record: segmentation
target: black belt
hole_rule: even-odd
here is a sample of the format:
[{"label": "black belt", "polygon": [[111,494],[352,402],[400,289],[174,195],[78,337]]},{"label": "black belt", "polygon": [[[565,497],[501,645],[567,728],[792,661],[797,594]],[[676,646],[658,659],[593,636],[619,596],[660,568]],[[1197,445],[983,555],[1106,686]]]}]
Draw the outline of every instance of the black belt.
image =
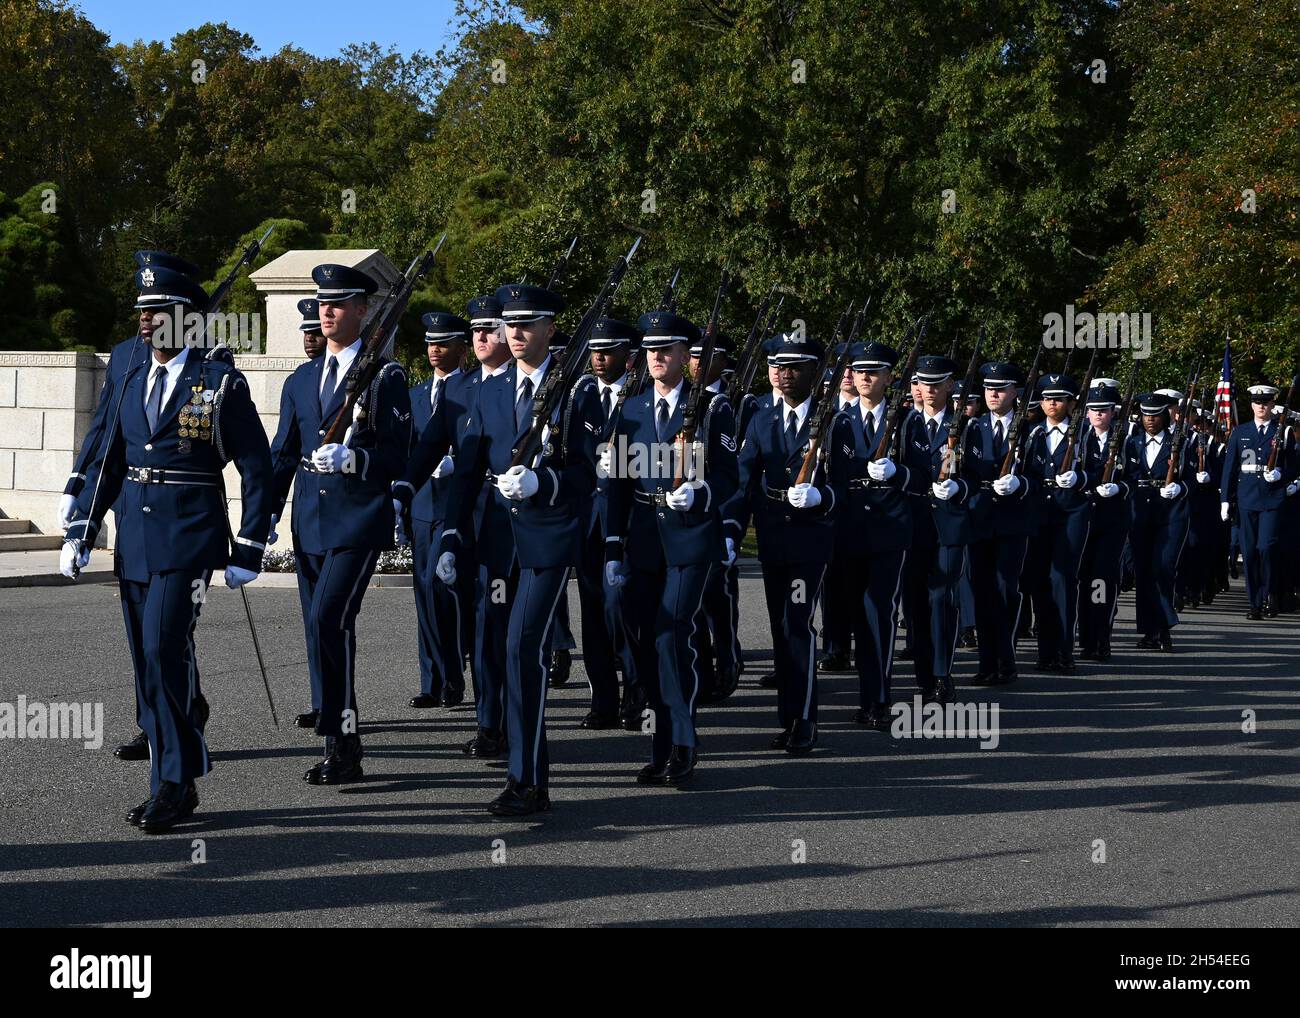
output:
[{"label": "black belt", "polygon": [[890,482],[886,481],[879,481],[869,478],[854,478],[849,480],[847,486],[849,490],[882,489],[890,487]]},{"label": "black belt", "polygon": [[765,488],[766,495],[774,501],[783,502],[788,501],[787,494],[789,489],[779,489]]},{"label": "black belt", "polygon": [[219,473],[184,470],[128,466],[126,472],[126,479],[144,484],[189,484],[209,486],[221,486],[223,476]]},{"label": "black belt", "polygon": [[669,493],[663,492],[644,492],[636,489],[633,493],[634,499],[642,504],[662,506],[666,505],[666,499]]},{"label": "black belt", "polygon": [[1163,480],[1149,479],[1140,479],[1133,482],[1137,487],[1154,488],[1162,488],[1168,483]]}]

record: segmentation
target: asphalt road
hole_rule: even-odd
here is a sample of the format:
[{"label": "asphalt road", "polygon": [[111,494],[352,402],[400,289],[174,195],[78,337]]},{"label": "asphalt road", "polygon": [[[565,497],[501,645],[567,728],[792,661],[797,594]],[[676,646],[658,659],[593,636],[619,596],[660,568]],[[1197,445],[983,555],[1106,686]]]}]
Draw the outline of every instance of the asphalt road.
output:
[{"label": "asphalt road", "polygon": [[[406,706],[417,685],[414,612],[410,590],[370,590],[360,619],[358,675],[368,780],[341,788],[311,787],[299,778],[319,754],[319,739],[287,724],[272,730],[237,595],[220,588],[205,608],[197,636],[203,684],[213,709],[207,735],[215,770],[199,784],[202,805],[192,824],[149,837],[125,825],[119,814],[147,795],[147,765],[114,760],[111,746],[134,733],[132,686],[114,586],[0,590],[4,653],[0,701],[102,701],[106,733],[102,750],[63,740],[0,740],[0,923],[7,925],[800,925],[1090,925],[1285,926],[1300,921],[1298,649],[1294,617],[1248,624],[1239,588],[1207,610],[1186,612],[1174,656],[1133,650],[1131,596],[1122,601],[1115,660],[1070,677],[1025,674],[1015,686],[960,692],[962,700],[999,703],[998,748],[982,750],[975,739],[901,740],[853,726],[857,682],[847,674],[822,679],[822,741],[813,756],[797,760],[765,748],[775,726],[774,696],[754,683],[772,657],[758,578],[742,580],[742,634],[750,669],[734,698],[701,714],[701,769],[687,790],[647,789],[631,782],[648,751],[645,735],[578,730],[588,699],[579,661],[571,684],[553,693],[548,711],[554,811],[539,822],[498,822],[481,809],[504,781],[503,764],[470,761],[458,749],[473,731],[472,710],[417,711]],[[283,724],[307,704],[305,654],[296,591],[250,588]],[[912,696],[911,665],[900,662],[895,692]],[[973,673],[973,655],[962,651],[958,673]],[[1254,711],[1256,732],[1243,733],[1243,711]],[[200,838],[207,861],[191,861]]]}]

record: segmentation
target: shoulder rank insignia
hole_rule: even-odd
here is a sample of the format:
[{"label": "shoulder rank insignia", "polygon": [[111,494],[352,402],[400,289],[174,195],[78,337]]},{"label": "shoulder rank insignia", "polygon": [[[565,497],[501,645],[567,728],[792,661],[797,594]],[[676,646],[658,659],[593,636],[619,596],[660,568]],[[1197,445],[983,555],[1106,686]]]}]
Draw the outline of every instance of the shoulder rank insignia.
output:
[{"label": "shoulder rank insignia", "polygon": [[724,433],[719,436],[721,444],[729,451],[735,451],[736,447],[736,444],[734,439]]}]

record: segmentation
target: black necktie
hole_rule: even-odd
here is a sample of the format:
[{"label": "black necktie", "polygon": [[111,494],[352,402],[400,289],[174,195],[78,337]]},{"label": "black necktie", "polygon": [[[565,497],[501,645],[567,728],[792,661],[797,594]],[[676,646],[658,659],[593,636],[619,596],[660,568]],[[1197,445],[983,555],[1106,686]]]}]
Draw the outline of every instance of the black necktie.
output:
[{"label": "black necktie", "polygon": [[669,416],[667,399],[661,397],[658,402],[657,408],[656,429],[657,438],[660,442],[664,441],[668,428],[668,424]]},{"label": "black necktie", "polygon": [[612,389],[608,386],[604,388],[601,400],[602,404],[605,422],[608,422],[612,413]]},{"label": "black necktie", "polygon": [[521,427],[528,414],[533,394],[533,384],[531,378],[525,377],[520,390],[520,394],[515,407],[516,428]]},{"label": "black necktie", "polygon": [[864,439],[866,447],[869,451],[874,449],[875,416],[874,412],[868,411],[864,416],[863,421]]},{"label": "black necktie", "polygon": [[938,420],[935,418],[930,418],[926,425],[930,444],[933,445],[937,435],[938,429]]},{"label": "black necktie", "polygon": [[798,430],[797,419],[797,412],[792,409],[788,411],[787,423],[784,434],[786,453],[792,455],[796,448]]},{"label": "black necktie", "polygon": [[337,384],[337,371],[338,363],[336,355],[330,355],[322,388],[320,394],[320,414],[323,419],[327,408],[332,400]]},{"label": "black necktie", "polygon": [[996,419],[994,426],[995,451],[1000,456],[1004,455],[1004,444],[1005,438],[1003,424],[1001,419]]},{"label": "black necktie", "polygon": [[148,423],[151,433],[156,430],[161,414],[163,402],[163,395],[165,387],[166,367],[161,365],[156,368],[153,379],[153,387],[150,393],[146,410]]}]

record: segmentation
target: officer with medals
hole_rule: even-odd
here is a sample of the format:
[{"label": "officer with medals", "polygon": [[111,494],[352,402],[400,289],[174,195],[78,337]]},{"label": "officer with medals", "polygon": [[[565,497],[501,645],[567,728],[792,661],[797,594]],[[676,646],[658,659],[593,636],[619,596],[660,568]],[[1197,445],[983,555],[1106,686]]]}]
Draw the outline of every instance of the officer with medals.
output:
[{"label": "officer with medals", "polygon": [[1026,572],[1034,609],[1038,650],[1037,670],[1070,674],[1076,670],[1074,651],[1079,569],[1091,520],[1091,502],[1087,493],[1096,480],[1100,465],[1087,458],[1087,448],[1078,435],[1072,445],[1067,434],[1078,396],[1078,385],[1068,374],[1050,373],[1040,379],[1038,397],[1045,419],[1029,434],[1024,472],[1037,483],[1037,533],[1030,539]]},{"label": "officer with medals", "polygon": [[[1122,553],[1128,538],[1131,522],[1130,487],[1123,476],[1124,458],[1122,454],[1126,424],[1117,416],[1121,408],[1118,380],[1103,378],[1094,380],[1086,397],[1087,426],[1081,439],[1084,461],[1094,466],[1089,477],[1088,495],[1092,505],[1090,525],[1079,569],[1078,598],[1078,642],[1080,659],[1106,662],[1111,659],[1111,637],[1121,583]],[[1108,480],[1104,475],[1112,440],[1118,442],[1115,462]]]},{"label": "officer with medals", "polygon": [[[457,580],[460,529],[466,526],[485,475],[493,489],[488,497],[506,522],[479,544],[485,597],[508,604],[506,631],[496,631],[497,619],[488,615],[480,640],[510,649],[506,664],[505,717],[509,746],[509,769],[505,790],[487,807],[494,815],[514,818],[549,810],[549,767],[544,715],[548,676],[546,649],[558,602],[564,596],[568,570],[579,565],[596,482],[596,448],[602,418],[592,386],[574,388],[545,423],[540,452],[524,463],[512,463],[534,424],[535,397],[550,375],[563,369],[549,349],[564,301],[543,287],[512,283],[496,291],[513,362],[504,373],[481,382],[465,429],[449,494],[436,575],[449,586]],[[480,702],[502,695],[486,685],[496,676],[481,674]]]},{"label": "officer with medals", "polygon": [[[271,513],[271,463],[265,435],[244,378],[229,361],[205,357],[203,344],[195,345],[181,318],[186,313],[206,313],[209,295],[181,272],[149,265],[136,274],[142,329],[149,337],[148,357],[134,360],[112,383],[122,392],[117,426],[107,425],[110,444],[90,460],[61,554],[60,571],[71,579],[85,566],[108,506],[119,505],[114,560],[151,764],[150,797],[127,813],[126,820],[149,834],[165,831],[192,814],[199,802],[194,782],[211,768],[196,700],[199,688],[194,632],[213,570],[224,568],[226,585],[234,589],[254,578],[260,570]],[[231,543],[222,479],[223,467],[233,460],[240,474],[243,513],[239,533]]]},{"label": "officer with medals", "polygon": [[652,387],[625,404],[614,436],[629,468],[640,462],[650,469],[615,469],[610,475],[606,549],[606,582],[612,586],[628,585],[622,599],[638,677],[647,695],[652,736],[651,762],[636,776],[639,784],[676,785],[692,777],[697,760],[695,718],[700,688],[698,665],[698,621],[705,585],[714,562],[728,563],[736,552],[724,535],[720,507],[736,490],[737,472],[732,414],[725,401],[714,409],[708,431],[698,430],[694,449],[678,450],[676,444],[693,384],[684,375],[689,352],[702,333],[690,320],[670,312],[655,310],[638,319]]},{"label": "officer with medals", "polygon": [[[427,358],[434,375],[409,391],[416,440],[402,479],[393,482],[394,510],[400,521],[409,502],[420,672],[420,692],[409,701],[412,708],[455,707],[464,700],[464,659],[462,610],[471,608],[472,578],[467,570],[453,589],[435,579],[433,568],[445,521],[446,499],[455,466],[455,454],[464,430],[477,373],[462,371],[471,327],[469,321],[448,312],[430,312],[423,316]],[[435,456],[433,449],[449,450]]]},{"label": "officer with medals", "polygon": [[876,459],[875,455],[885,437],[889,407],[888,402],[899,352],[882,342],[856,343],[850,355],[850,367],[859,398],[857,405],[843,409],[839,414],[850,424],[849,442],[836,447],[836,454],[849,448],[843,507],[837,517],[836,557],[844,556],[847,581],[844,591],[855,648],[854,662],[858,675],[860,705],[854,721],[879,731],[887,731],[892,722],[892,667],[903,588],[903,571],[914,528],[913,510],[928,490],[928,458],[912,431],[916,419],[908,406],[897,426],[895,441]]},{"label": "officer with medals", "polygon": [[797,335],[782,335],[774,346],[770,361],[778,367],[783,405],[761,410],[752,417],[738,454],[738,488],[722,507],[730,542],[738,544],[752,515],[756,527],[766,603],[774,642],[775,671],[778,682],[778,722],[781,730],[769,746],[792,755],[807,755],[816,743],[818,711],[815,614],[835,542],[835,515],[845,499],[852,425],[846,416],[835,414],[829,434],[820,437],[825,454],[804,483],[798,481],[809,445],[809,430],[820,399],[838,400],[839,392],[824,392],[818,370],[825,351],[817,341]]},{"label": "officer with medals", "polygon": [[1015,653],[1016,632],[1022,601],[1020,583],[1029,541],[1037,529],[1038,480],[1014,466],[1003,478],[1001,469],[1009,451],[1010,434],[1025,378],[1024,372],[1014,364],[995,360],[980,367],[986,412],[971,422],[972,441],[980,454],[971,463],[980,487],[970,499],[974,539],[969,547],[969,572],[974,603],[979,663],[973,685],[999,685],[1015,681],[1018,676]]},{"label": "officer with medals", "polygon": [[1173,472],[1174,480],[1168,481],[1173,439],[1170,432],[1170,404],[1167,397],[1146,392],[1137,398],[1142,429],[1129,437],[1125,447],[1124,475],[1132,492],[1132,522],[1129,541],[1132,548],[1135,574],[1137,630],[1142,634],[1138,648],[1172,651],[1171,629],[1179,623],[1174,606],[1174,590],[1178,558],[1186,539],[1189,522],[1188,490],[1196,471],[1189,444],[1183,445]]},{"label": "officer with medals", "polygon": [[948,450],[949,427],[952,423],[955,362],[944,355],[924,355],[917,359],[916,379],[923,406],[912,423],[913,442],[927,460],[928,503],[920,500],[914,515],[914,542],[905,567],[906,590],[912,609],[909,631],[918,685],[926,701],[951,702],[955,694],[952,670],[958,636],[959,618],[957,587],[972,534],[969,506],[970,496],[978,485],[974,475],[970,428],[960,433],[959,450]]},{"label": "officer with medals", "polygon": [[[621,589],[604,583],[605,527],[608,510],[609,476],[615,450],[610,443],[622,412],[625,388],[633,381],[628,371],[633,353],[639,346],[642,332],[634,325],[608,316],[596,320],[589,341],[591,374],[584,384],[594,385],[602,416],[597,487],[578,572],[584,666],[591,692],[591,708],[579,725],[591,731],[618,727],[639,731],[646,695],[639,683],[625,628]],[[620,700],[618,669],[623,673],[623,694]]]},{"label": "officer with medals", "polygon": [[[701,616],[697,626],[700,648],[701,704],[715,704],[729,697],[738,687],[743,653],[739,641],[739,565],[734,556],[729,555],[729,563],[714,563],[706,583]],[[704,410],[705,419],[700,430],[706,431],[713,426],[711,417],[724,403],[731,412],[731,423],[735,422],[735,412],[723,391],[723,384],[732,371],[732,339],[720,330],[715,337],[715,347],[707,379],[701,378],[703,345],[699,342],[690,348],[691,379],[698,384],[704,384],[711,394]]]},{"label": "officer with medals", "polygon": [[376,283],[368,274],[348,266],[329,263],[317,266],[312,272],[327,349],[321,358],[302,363],[284,383],[278,431],[272,444],[277,516],[281,515],[291,484],[294,490],[292,529],[299,575],[307,586],[305,625],[314,709],[297,723],[309,722],[324,740],[324,758],[305,772],[304,780],[313,785],[334,785],[360,780],[364,775],[355,682],[356,619],[380,552],[394,548],[394,518],[389,487],[403,473],[411,441],[411,412],[405,371],[394,361],[382,359],[378,373],[359,399],[341,441],[328,440],[347,399],[348,378],[362,353],[361,330]]},{"label": "officer with medals", "polygon": [[[79,496],[85,487],[87,472],[94,457],[101,455],[105,432],[111,423],[118,384],[128,371],[146,363],[154,328],[154,319],[149,308],[142,308],[137,336],[114,345],[111,349],[99,398],[59,503],[58,516],[60,529],[66,532]],[[201,275],[199,268],[186,260],[161,251],[142,250],[135,252],[134,258],[141,271],[149,270],[148,280],[152,286],[154,270],[165,268],[197,281]],[[123,760],[148,760],[149,754],[148,741],[140,715],[143,706],[137,695],[136,711],[139,730],[135,736],[115,749],[114,756]],[[206,699],[196,689],[195,704],[199,727],[205,726],[209,710]]]},{"label": "officer with medals", "polygon": [[1279,389],[1273,385],[1261,383],[1248,387],[1253,419],[1236,426],[1230,434],[1225,454],[1220,491],[1221,520],[1228,521],[1232,504],[1236,505],[1248,600],[1247,619],[1257,620],[1278,615],[1280,583],[1279,552],[1282,536],[1280,529],[1289,484],[1294,480],[1295,463],[1282,449],[1273,457],[1274,442],[1282,443],[1282,421],[1275,419],[1273,411]]}]

